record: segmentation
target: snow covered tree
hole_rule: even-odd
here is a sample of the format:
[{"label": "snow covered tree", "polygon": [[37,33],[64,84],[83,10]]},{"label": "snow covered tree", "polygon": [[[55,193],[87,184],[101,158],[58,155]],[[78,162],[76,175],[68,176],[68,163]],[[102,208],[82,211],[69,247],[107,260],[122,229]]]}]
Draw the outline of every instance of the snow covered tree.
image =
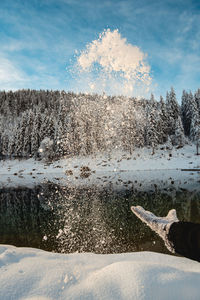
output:
[{"label": "snow covered tree", "polygon": [[6,131],[4,131],[2,135],[1,140],[2,145],[1,148],[2,154],[3,156],[7,156],[8,154],[9,138],[8,132]]},{"label": "snow covered tree", "polygon": [[[154,154],[156,145],[164,143],[170,138],[174,145],[181,146],[184,142],[182,126],[180,119],[179,106],[176,100],[175,93],[173,89],[167,95],[166,104],[162,98],[158,104],[152,93],[150,100],[144,99],[129,98],[120,96],[117,97],[68,93],[56,91],[46,91],[24,90],[13,92],[0,92],[0,135],[1,139],[0,154],[20,156],[37,155],[42,140],[48,138],[53,141],[54,156],[58,158],[64,155],[90,155],[101,151],[109,153],[115,149],[123,149],[132,153],[135,147],[151,146]],[[196,141],[198,136],[198,125],[197,115],[200,115],[199,107],[200,91],[199,89],[193,98],[192,93],[183,92],[182,103],[182,118],[185,132],[192,140]]]},{"label": "snow covered tree", "polygon": [[135,121],[134,124],[134,132],[135,130],[134,139],[135,139],[134,143],[135,147],[140,147],[138,148],[144,147],[145,143],[145,128],[144,123],[145,125],[145,119],[142,112],[138,109],[136,110],[134,110],[133,116]]},{"label": "snow covered tree", "polygon": [[188,102],[188,94],[184,89],[183,91],[181,100],[181,112],[183,124],[185,134],[188,136],[189,136],[189,130],[190,132],[189,127],[190,127],[189,123],[187,119]]},{"label": "snow covered tree", "polygon": [[33,123],[33,129],[31,135],[31,146],[32,144],[31,150],[31,154],[35,156],[37,156],[37,155],[41,140],[40,134],[40,130],[42,122],[42,117],[40,112],[38,108],[37,110],[36,108],[35,115]]},{"label": "snow covered tree", "polygon": [[7,154],[11,157],[14,153],[15,155],[15,148],[16,146],[15,141],[16,143],[15,137],[16,133],[15,130],[12,132],[10,132],[8,144],[8,152]]},{"label": "snow covered tree", "polygon": [[153,103],[155,102],[155,98],[153,94],[154,93],[151,93],[150,102]]},{"label": "snow covered tree", "polygon": [[157,119],[158,115],[156,109],[156,104],[154,101],[152,104],[151,102],[151,107],[150,112],[148,116],[147,127],[147,131],[146,133],[147,137],[146,137],[148,145],[150,145],[152,148],[152,155],[156,154],[155,153],[155,148],[158,144],[159,142],[158,138],[157,125]]},{"label": "snow covered tree", "polygon": [[2,153],[2,132],[0,132],[0,159],[1,161]]},{"label": "snow covered tree", "polygon": [[168,113],[169,119],[168,117],[169,134],[172,135],[175,133],[175,129],[176,119],[177,121],[179,114],[180,116],[180,112],[178,103],[176,99],[176,95],[174,90],[172,86],[169,95],[167,92],[166,101],[166,106]]},{"label": "snow covered tree", "polygon": [[135,147],[136,135],[136,126],[135,119],[134,121],[131,117],[130,119],[130,115],[126,114],[123,113],[122,126],[121,128],[123,136],[122,139],[122,144],[123,150],[128,151],[131,155]]},{"label": "snow covered tree", "polygon": [[200,117],[198,113],[198,109],[197,108],[194,112],[193,110],[192,123],[191,121],[190,135],[191,139],[196,143],[197,155],[199,155],[199,151],[200,137]]},{"label": "snow covered tree", "polygon": [[178,118],[176,120],[175,127],[175,131],[173,136],[171,136],[172,141],[173,145],[177,145],[179,147],[183,147],[186,141],[184,133],[183,125],[182,124],[181,118],[179,115]]},{"label": "snow covered tree", "polygon": [[55,155],[58,157],[60,157],[71,154],[70,146],[71,147],[73,148],[73,144],[70,144],[71,134],[68,127],[63,128],[63,126],[61,122],[59,121],[55,126],[55,133],[54,137],[55,147]]},{"label": "snow covered tree", "polygon": [[57,157],[61,157],[65,155],[72,154],[72,150],[74,141],[72,141],[73,129],[73,118],[72,114],[75,112],[73,110],[72,95],[67,94],[63,91],[59,99],[58,116],[55,120],[54,140],[55,146],[55,154]]},{"label": "snow covered tree", "polygon": [[53,116],[53,114],[48,113],[48,111],[46,108],[44,112],[42,115],[42,117],[40,129],[40,140],[42,140],[46,137],[48,137],[52,139],[54,135],[55,131],[55,120]]},{"label": "snow covered tree", "polygon": [[25,132],[23,144],[23,154],[26,156],[30,156],[32,152],[32,141],[31,136],[33,129],[33,125],[34,115],[32,110],[30,109],[27,114],[27,125],[25,129]]},{"label": "snow covered tree", "polygon": [[198,89],[195,94],[194,96],[195,102],[196,102],[199,114],[200,116],[200,89]]},{"label": "snow covered tree", "polygon": [[160,96],[160,100],[158,110],[158,122],[157,124],[159,136],[159,140],[161,144],[166,142],[168,138],[169,133],[168,120],[168,114],[167,112],[166,105],[162,96]]},{"label": "snow covered tree", "polygon": [[15,154],[18,156],[22,156],[25,154],[23,153],[24,147],[24,143],[26,128],[27,127],[28,115],[26,111],[22,114],[22,116],[20,120],[19,119],[18,131],[16,137],[16,143]]},{"label": "snow covered tree", "polygon": [[44,138],[41,142],[39,149],[39,153],[41,158],[46,161],[50,161],[53,157],[53,140],[49,139],[51,138],[45,137],[47,138]]},{"label": "snow covered tree", "polygon": [[182,109],[182,115],[183,125],[185,133],[186,136],[190,136],[191,126],[192,118],[194,111],[198,110],[197,109],[197,105],[193,96],[190,90],[190,93],[183,91],[182,100],[181,111]]}]

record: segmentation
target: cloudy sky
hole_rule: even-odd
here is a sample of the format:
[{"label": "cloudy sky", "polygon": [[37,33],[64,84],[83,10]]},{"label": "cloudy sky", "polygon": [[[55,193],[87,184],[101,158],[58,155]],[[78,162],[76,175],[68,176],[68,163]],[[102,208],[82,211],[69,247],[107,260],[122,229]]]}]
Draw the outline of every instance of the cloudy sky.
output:
[{"label": "cloudy sky", "polygon": [[[113,0],[4,0],[0,0],[0,89],[18,89],[22,88],[78,90],[84,88],[76,82],[72,73],[73,65],[77,57],[85,59],[88,54],[94,55],[86,45],[92,46],[92,41],[98,41],[99,45],[104,42],[98,40],[99,34],[109,29],[111,33],[118,29],[118,37],[112,40],[115,44],[119,42],[123,49],[114,51],[123,57],[123,50],[129,52],[128,60],[134,56],[142,58],[139,63],[148,68],[148,76],[152,79],[149,92],[153,91],[157,97],[161,94],[165,96],[166,91],[173,85],[179,98],[183,88],[194,91],[200,86],[200,0],[195,0]],[[117,71],[116,62],[128,70],[125,64],[121,60],[117,60],[115,55],[112,59]],[[96,58],[100,53],[105,57],[101,49],[95,46]],[[95,83],[93,77],[92,87],[95,92]],[[99,63],[98,59],[93,63]],[[113,45],[107,47],[112,49]],[[124,75],[129,76],[130,72]]]}]

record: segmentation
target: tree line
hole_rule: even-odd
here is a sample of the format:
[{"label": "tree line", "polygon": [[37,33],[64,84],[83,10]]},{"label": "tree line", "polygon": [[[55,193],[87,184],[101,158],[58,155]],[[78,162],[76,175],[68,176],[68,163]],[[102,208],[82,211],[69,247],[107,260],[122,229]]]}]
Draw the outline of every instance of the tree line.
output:
[{"label": "tree line", "polygon": [[0,156],[5,158],[20,157],[35,157],[48,155],[52,159],[57,159],[64,156],[87,155],[95,154],[98,152],[110,152],[114,150],[128,151],[131,155],[135,148],[147,146],[152,148],[153,155],[157,146],[165,143],[169,147],[174,146],[181,147],[190,140],[194,142],[198,145],[200,138],[200,89],[197,90],[194,95],[190,92],[183,91],[181,105],[177,102],[175,91],[172,87],[169,93],[167,92],[165,101],[161,96],[158,102],[152,94],[150,99],[144,99],[129,98],[122,96],[115,97],[103,95],[91,94],[76,94],[72,92],[36,90],[21,90],[14,92],[0,91]]}]

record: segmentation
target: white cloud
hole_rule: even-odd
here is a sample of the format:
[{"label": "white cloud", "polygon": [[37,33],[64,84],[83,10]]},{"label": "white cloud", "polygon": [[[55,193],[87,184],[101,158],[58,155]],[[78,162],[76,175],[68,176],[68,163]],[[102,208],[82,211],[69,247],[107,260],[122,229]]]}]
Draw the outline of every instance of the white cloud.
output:
[{"label": "white cloud", "polygon": [[98,39],[93,41],[86,46],[86,50],[82,51],[80,55],[77,58],[77,66],[80,77],[82,77],[87,86],[88,91],[99,92],[106,92],[110,94],[117,94],[115,93],[130,95],[136,95],[139,86],[143,91],[151,85],[150,67],[146,61],[146,55],[138,47],[128,43],[126,39],[121,36],[118,30],[111,31],[109,28],[99,35]]},{"label": "white cloud", "polygon": [[0,57],[0,89],[14,89],[14,87],[21,83],[22,83],[25,81],[25,77],[22,71],[17,68],[10,60],[4,57]]}]

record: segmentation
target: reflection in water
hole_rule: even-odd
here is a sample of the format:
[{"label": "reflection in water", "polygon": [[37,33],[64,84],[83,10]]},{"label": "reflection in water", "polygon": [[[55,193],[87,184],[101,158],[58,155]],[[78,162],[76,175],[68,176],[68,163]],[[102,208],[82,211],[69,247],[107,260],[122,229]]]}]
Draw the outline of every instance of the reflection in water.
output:
[{"label": "reflection in water", "polygon": [[177,190],[172,186],[167,190],[159,190],[157,185],[150,191],[139,191],[133,188],[117,191],[109,187],[102,190],[96,186],[88,188],[74,188],[70,186],[63,187],[50,183],[46,183],[32,189],[26,188],[5,188],[0,190],[0,243],[40,248],[51,251],[62,252],[66,253],[78,251],[78,252],[115,253],[147,250],[168,253],[159,237],[133,215],[130,209],[130,205],[140,205],[160,216],[166,215],[169,209],[176,208],[179,219],[196,222],[200,222],[200,191]]}]

